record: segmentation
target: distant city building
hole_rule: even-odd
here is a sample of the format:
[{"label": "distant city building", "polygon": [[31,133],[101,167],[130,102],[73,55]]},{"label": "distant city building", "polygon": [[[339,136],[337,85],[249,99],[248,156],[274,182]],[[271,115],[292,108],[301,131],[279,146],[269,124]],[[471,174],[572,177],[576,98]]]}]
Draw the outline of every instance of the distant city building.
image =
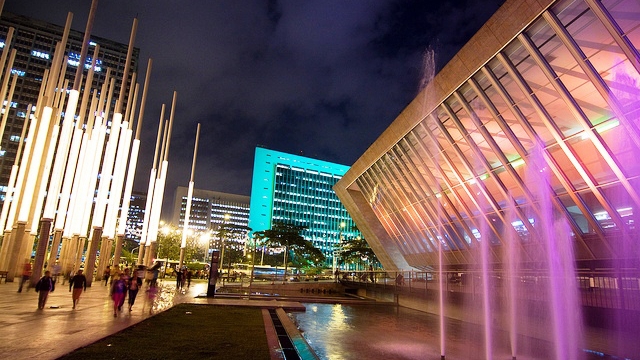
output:
[{"label": "distant city building", "polygon": [[[189,223],[189,228],[199,231],[215,230],[218,226],[224,222],[240,226],[248,226],[249,216],[250,197],[248,196],[220,192],[200,189],[194,189],[193,193]],[[186,211],[187,197],[188,187],[178,186],[175,193],[172,223],[180,228],[184,228],[184,222]],[[226,221],[224,215],[228,215]]]},{"label": "distant city building", "polygon": [[[0,20],[0,49],[5,48],[7,34],[10,27],[15,28],[11,48],[16,50],[15,61],[11,71],[18,79],[12,100],[4,134],[0,142],[0,200],[4,200],[5,193],[12,167],[14,163],[22,129],[24,124],[29,104],[36,105],[45,69],[50,69],[56,44],[61,39],[64,27],[18,15],[2,12]],[[94,69],[93,88],[99,88],[104,81],[107,69],[111,69],[111,77],[115,78],[117,84],[121,83],[128,48],[128,44],[123,44],[95,36],[91,36],[91,41],[84,67],[84,77],[91,65],[95,44],[100,46],[99,55]],[[66,77],[72,86],[76,70],[80,60],[80,55],[84,33],[71,30],[65,54],[68,56],[66,71]],[[139,49],[134,47],[129,77],[137,71],[139,54]],[[120,86],[116,86],[112,101],[118,99]]]},{"label": "distant city building", "polygon": [[271,229],[273,222],[282,222],[308,227],[302,235],[324,253],[328,264],[332,264],[335,247],[341,238],[353,238],[360,234],[354,230],[354,223],[332,189],[350,167],[324,161],[257,147],[255,152],[249,224],[253,232]]},{"label": "distant city building", "polygon": [[[249,218],[250,199],[249,196],[226,193],[214,191],[198,189],[194,189],[192,197],[191,209],[189,219],[189,229],[194,232],[211,233],[209,249],[215,249],[221,247],[221,241],[218,231],[220,225],[225,224],[231,225],[239,229],[248,228]],[[175,193],[173,214],[171,223],[183,230],[186,211],[188,187],[178,186]],[[248,230],[243,236],[236,236],[227,240],[231,240],[234,242],[233,247],[238,250],[245,248]]]},{"label": "distant city building", "polygon": [[141,234],[144,220],[145,209],[147,196],[146,197],[146,193],[133,191],[131,196],[130,203],[127,220],[127,224],[125,232],[125,237],[133,240],[139,243],[141,238]]}]

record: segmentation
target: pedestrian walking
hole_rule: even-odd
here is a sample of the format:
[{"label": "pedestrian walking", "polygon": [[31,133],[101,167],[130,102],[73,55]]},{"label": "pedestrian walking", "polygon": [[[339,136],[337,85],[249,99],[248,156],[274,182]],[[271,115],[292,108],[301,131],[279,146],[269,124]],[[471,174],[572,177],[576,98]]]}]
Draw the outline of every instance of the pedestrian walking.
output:
[{"label": "pedestrian walking", "polygon": [[176,274],[176,290],[182,289],[181,288],[183,283],[183,272],[179,269],[177,269]]},{"label": "pedestrian walking", "polygon": [[187,288],[190,288],[191,280],[193,275],[191,270],[189,270],[186,272]]},{"label": "pedestrian walking", "polygon": [[145,278],[145,267],[142,265],[138,265],[137,269],[135,272],[135,276],[137,277],[138,283],[141,287],[142,286],[144,278]]},{"label": "pedestrian walking", "polygon": [[133,305],[134,305],[139,289],[139,288],[142,284],[142,280],[141,279],[134,276],[133,276],[129,279],[128,294],[128,299],[129,311],[131,311]]},{"label": "pedestrian walking", "polygon": [[117,312],[120,311],[126,295],[127,288],[127,284],[125,280],[124,281],[125,276],[123,272],[117,279],[112,280],[111,292],[111,296],[114,304],[114,317],[117,317]]},{"label": "pedestrian walking", "polygon": [[187,274],[187,269],[185,266],[182,270],[181,287],[182,290],[185,286]]},{"label": "pedestrian walking", "polygon": [[103,279],[105,284],[103,285],[107,286],[109,278],[111,274],[111,270],[109,266],[107,266],[103,274]]},{"label": "pedestrian walking", "polygon": [[159,269],[161,265],[161,263],[160,262],[156,262],[151,268],[150,266],[150,275],[151,277],[149,286],[152,287],[156,287],[157,285],[157,281],[159,274]]},{"label": "pedestrian walking", "polygon": [[87,281],[82,269],[80,269],[71,279],[69,283],[69,291],[72,292],[72,297],[73,305],[72,309],[75,309],[81,295],[83,291],[86,291],[86,287]]},{"label": "pedestrian walking", "polygon": [[[127,286],[127,290],[128,289],[130,282],[131,277],[130,274],[130,270],[129,268],[125,268],[123,272],[124,277],[123,278]],[[119,309],[121,309],[124,304],[124,302],[125,298],[123,297],[120,304],[119,305]]]},{"label": "pedestrian walking", "polygon": [[[149,314],[153,314],[153,308],[158,291],[158,288],[155,286],[151,286],[146,290],[147,298],[144,307],[148,304],[149,308]],[[144,312],[144,308],[143,306],[143,310]]]},{"label": "pedestrian walking", "polygon": [[[29,282],[32,274],[32,267],[31,263],[27,260],[23,265],[22,271],[21,278],[18,291],[16,292],[20,293],[22,292],[23,286],[25,282]],[[27,286],[27,290],[28,292],[28,288]]]},{"label": "pedestrian walking", "polygon": [[38,309],[44,309],[49,293],[55,291],[55,282],[51,277],[51,273],[47,270],[42,278],[36,283],[35,291],[39,293],[38,304]]}]

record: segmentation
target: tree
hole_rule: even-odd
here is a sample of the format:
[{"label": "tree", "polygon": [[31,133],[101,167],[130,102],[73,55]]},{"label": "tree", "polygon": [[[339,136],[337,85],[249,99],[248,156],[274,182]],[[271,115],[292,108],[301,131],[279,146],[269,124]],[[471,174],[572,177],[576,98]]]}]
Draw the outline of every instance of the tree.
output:
[{"label": "tree", "polygon": [[198,236],[190,235],[192,236],[187,236],[185,250],[185,261],[186,263],[194,261],[204,261],[205,257],[205,250],[201,244],[201,242]]},{"label": "tree", "polygon": [[347,262],[352,261],[359,262],[363,261],[367,261],[370,263],[377,263],[378,260],[375,254],[369,245],[364,238],[360,237],[349,239],[345,239],[341,242],[340,246],[341,256],[343,260]]},{"label": "tree", "polygon": [[319,249],[313,246],[311,242],[305,240],[306,244],[303,248],[297,247],[293,247],[292,251],[294,255],[291,260],[295,259],[295,261],[291,261],[299,268],[307,267],[311,266],[316,268],[323,267],[326,257],[323,252]]},{"label": "tree", "polygon": [[248,234],[251,230],[251,228],[246,226],[229,223],[222,223],[218,229],[218,237],[221,242],[222,248],[223,250],[222,261],[228,260],[228,271],[230,271],[232,262],[241,262],[243,258],[244,240],[246,240]]},{"label": "tree", "polygon": [[137,254],[133,252],[139,249],[139,245],[137,241],[129,238],[125,238],[123,242],[121,255],[120,257],[120,261],[125,261],[127,265],[131,264],[135,265],[137,261]]},{"label": "tree", "polygon": [[180,255],[181,237],[181,233],[174,227],[170,227],[166,229],[158,232],[157,240],[157,258],[162,259],[178,259]]},{"label": "tree", "polygon": [[284,247],[284,255],[285,277],[286,275],[288,266],[287,257],[290,250],[299,258],[312,261],[323,260],[324,256],[320,250],[314,247],[310,241],[305,240],[301,233],[308,227],[278,222],[274,222],[271,229],[254,233],[255,238],[261,239],[266,246],[272,248]]}]

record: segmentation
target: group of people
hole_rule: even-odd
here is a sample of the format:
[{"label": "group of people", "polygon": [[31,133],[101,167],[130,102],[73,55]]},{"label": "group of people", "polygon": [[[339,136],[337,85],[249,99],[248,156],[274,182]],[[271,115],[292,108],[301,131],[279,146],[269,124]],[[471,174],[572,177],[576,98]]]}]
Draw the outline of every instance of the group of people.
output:
[{"label": "group of people", "polygon": [[[123,272],[115,269],[113,276],[111,273],[111,269],[107,266],[103,278],[106,287],[111,277],[111,282],[110,295],[113,301],[114,317],[121,311],[128,294],[128,307],[130,312],[135,303],[138,292],[142,285],[145,274],[145,270],[143,266],[139,266],[132,276],[130,268],[125,268]],[[56,281],[52,276],[51,271],[47,270],[35,285],[35,290],[38,294],[38,309],[44,309],[47,301],[48,295],[56,289]],[[72,294],[72,310],[77,308],[80,297],[87,287],[87,279],[81,268],[75,274],[71,274],[69,278],[69,290]],[[28,262],[23,265],[22,277],[19,284],[18,292],[22,292],[25,283],[29,283],[32,272],[32,264]],[[154,282],[150,282],[151,287],[155,286]]]},{"label": "group of people", "polygon": [[[56,282],[54,278],[51,276],[51,272],[48,269],[44,274],[38,281],[35,286],[35,290],[38,294],[38,309],[44,309],[49,293],[54,291]],[[25,283],[29,284],[33,271],[32,265],[30,261],[26,261],[22,267],[22,272],[21,277],[19,281],[19,286],[17,292],[20,293],[22,292]],[[27,286],[27,291],[29,290],[29,286]]]},{"label": "group of people", "polygon": [[184,288],[186,282],[187,288],[191,287],[190,286],[193,275],[193,274],[191,270],[189,270],[186,266],[181,269],[177,269],[175,273],[176,277],[176,289],[179,290]]},{"label": "group of people", "polygon": [[[131,311],[136,299],[139,290],[143,283],[144,272],[144,268],[139,267],[132,276],[129,268],[125,268],[124,271],[115,275],[111,282],[110,294],[113,301],[113,305],[114,317],[117,317],[118,312],[122,311],[122,307],[128,294],[128,309]],[[105,284],[109,280],[105,279]]]},{"label": "group of people", "polygon": [[[47,298],[49,298],[49,293],[52,293],[56,288],[56,280],[51,277],[51,271],[48,270],[44,272],[44,276],[40,278],[36,284],[36,291],[38,294],[38,309],[42,311],[47,303]],[[83,274],[82,276],[82,270],[78,270],[78,272],[69,282],[69,289],[70,293],[73,285],[73,293],[71,297],[73,301],[73,308],[75,309],[83,290],[87,290],[87,280]],[[22,289],[22,286],[24,282],[24,277],[20,284],[19,293]]]},{"label": "group of people", "polygon": [[[110,285],[110,295],[113,301],[113,308],[114,318],[121,311],[125,301],[128,297],[128,307],[130,312],[135,303],[138,292],[145,278],[149,285],[149,289],[150,295],[155,292],[158,270],[158,266],[154,266],[147,269],[141,265],[132,271],[128,267],[121,271],[118,267],[106,267],[102,277],[105,286]],[[56,280],[48,269],[35,285],[35,291],[39,293],[38,300],[38,309],[44,309],[49,293],[55,291],[56,284]],[[77,307],[81,296],[87,287],[87,279],[81,268],[75,273],[69,274],[69,290],[72,294],[73,310]],[[177,289],[182,289],[185,285],[188,289],[191,284],[191,280],[194,275],[187,267],[183,267],[180,271],[176,271]],[[22,292],[25,283],[30,281],[32,274],[32,266],[30,262],[26,262],[23,266],[22,276],[19,284],[18,292]]]}]

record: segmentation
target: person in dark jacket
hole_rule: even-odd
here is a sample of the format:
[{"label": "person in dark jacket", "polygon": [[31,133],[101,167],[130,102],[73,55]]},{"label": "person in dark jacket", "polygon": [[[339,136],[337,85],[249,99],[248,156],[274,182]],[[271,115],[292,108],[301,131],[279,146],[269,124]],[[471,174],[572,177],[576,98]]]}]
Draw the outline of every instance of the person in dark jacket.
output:
[{"label": "person in dark jacket", "polygon": [[44,309],[49,293],[55,291],[55,281],[52,279],[50,271],[47,270],[42,278],[36,283],[35,291],[39,293],[38,305],[38,309]]},{"label": "person in dark jacket", "polygon": [[83,270],[78,270],[77,274],[70,280],[69,285],[69,291],[71,292],[73,288],[72,296],[73,304],[72,309],[75,309],[79,300],[80,296],[84,290],[86,292],[86,277],[83,273]]},{"label": "person in dark jacket", "polygon": [[141,280],[139,281],[137,277],[133,276],[129,278],[128,283],[128,299],[129,311],[131,311],[132,307],[134,305],[139,289],[140,284],[141,286]]},{"label": "person in dark jacket", "polygon": [[183,271],[179,269],[176,269],[176,289],[179,290],[182,288],[183,280]]},{"label": "person in dark jacket", "polygon": [[109,266],[106,266],[105,270],[103,274],[103,279],[106,287],[108,285],[108,281],[111,275],[111,270]]}]

